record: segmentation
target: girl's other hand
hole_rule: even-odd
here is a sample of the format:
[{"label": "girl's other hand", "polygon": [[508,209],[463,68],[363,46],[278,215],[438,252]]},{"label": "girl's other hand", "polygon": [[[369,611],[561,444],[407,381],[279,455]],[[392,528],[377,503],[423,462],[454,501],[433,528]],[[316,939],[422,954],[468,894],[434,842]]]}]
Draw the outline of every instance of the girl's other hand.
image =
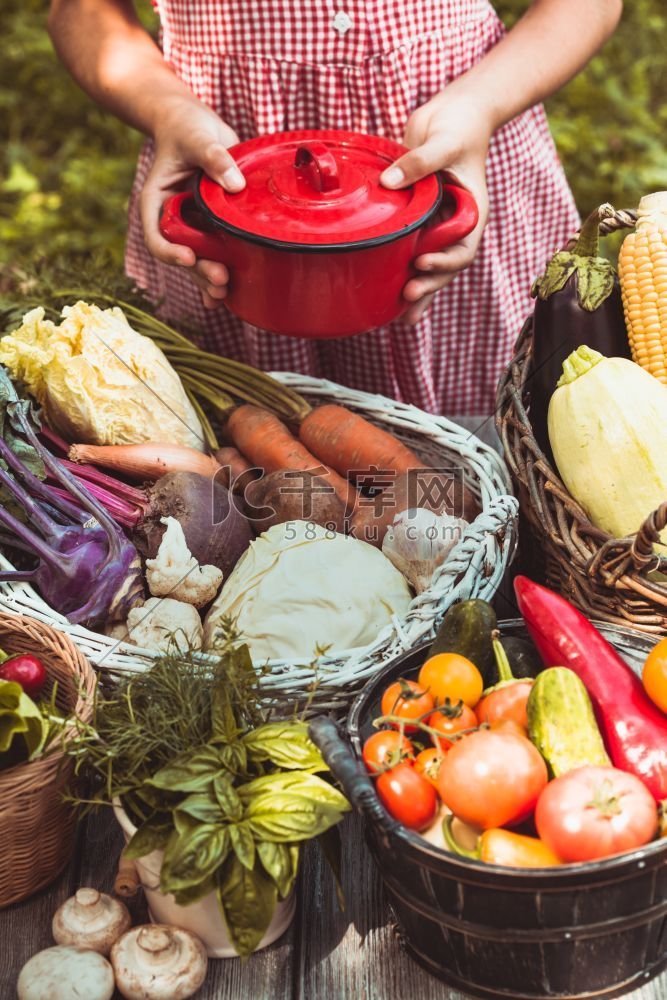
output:
[{"label": "girl's other hand", "polygon": [[443,171],[454,182],[468,189],[476,199],[479,210],[479,222],[471,234],[459,242],[436,253],[429,253],[416,258],[414,266],[425,274],[411,279],[404,288],[404,296],[411,304],[403,320],[415,324],[428,308],[436,292],[450,282],[456,273],[470,264],[477,251],[488,214],[488,196],[485,175],[485,167],[492,127],[490,119],[479,104],[456,94],[456,83],[452,85],[413,113],[407,123],[404,140],[410,151],[385,170],[381,178],[383,184],[390,188],[402,188],[434,172]]},{"label": "girl's other hand", "polygon": [[155,158],[141,195],[140,208],[146,246],[155,258],[165,263],[192,268],[192,278],[200,287],[204,304],[207,308],[217,308],[225,297],[229,275],[226,267],[219,262],[198,259],[191,248],[169,242],[161,234],[158,227],[161,208],[167,198],[183,188],[184,184],[199,167],[230,192],[240,191],[245,185],[245,179],[227,149],[239,141],[234,131],[203,103],[189,99],[178,100],[162,114],[154,135],[155,147]]}]

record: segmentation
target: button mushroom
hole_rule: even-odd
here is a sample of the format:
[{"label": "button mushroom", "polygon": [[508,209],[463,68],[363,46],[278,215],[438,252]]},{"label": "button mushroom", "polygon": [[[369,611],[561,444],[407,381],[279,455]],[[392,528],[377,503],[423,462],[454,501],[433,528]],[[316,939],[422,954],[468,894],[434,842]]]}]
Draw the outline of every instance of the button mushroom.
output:
[{"label": "button mushroom", "polygon": [[114,942],[131,927],[130,914],[123,903],[93,888],[83,888],[78,889],[75,895],[62,904],[53,917],[52,928],[53,936],[57,944],[77,946],[98,952],[108,957]]},{"label": "button mushroom", "polygon": [[39,952],[28,961],[21,971],[17,985],[17,1000],[111,1000],[114,990],[114,977],[111,965],[103,956],[91,950],[64,946],[55,946]]},{"label": "button mushroom", "polygon": [[112,947],[111,960],[115,974],[117,988],[127,1000],[185,1000],[197,991],[205,979],[207,967],[207,957],[205,949],[199,939],[184,930],[166,925],[157,924],[137,927],[124,934]]}]

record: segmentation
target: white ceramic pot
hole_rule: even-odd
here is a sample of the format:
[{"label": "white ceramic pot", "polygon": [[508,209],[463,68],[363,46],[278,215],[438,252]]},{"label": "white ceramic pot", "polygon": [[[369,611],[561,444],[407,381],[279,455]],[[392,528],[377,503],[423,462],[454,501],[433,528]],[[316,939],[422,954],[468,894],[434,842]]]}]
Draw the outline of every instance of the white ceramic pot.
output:
[{"label": "white ceramic pot", "polygon": [[[238,957],[231,943],[215,894],[211,893],[200,900],[186,907],[180,906],[176,903],[172,894],[163,894],[159,888],[163,851],[156,850],[134,862],[147,900],[150,916],[153,922],[179,927],[197,936],[203,943],[210,958],[225,958]],[[278,901],[273,917],[265,935],[258,945],[258,949],[266,947],[278,939],[287,929],[293,918],[296,905],[296,898],[293,891],[285,901]],[[117,800],[114,804],[114,813],[122,829],[127,844],[137,830]]]}]

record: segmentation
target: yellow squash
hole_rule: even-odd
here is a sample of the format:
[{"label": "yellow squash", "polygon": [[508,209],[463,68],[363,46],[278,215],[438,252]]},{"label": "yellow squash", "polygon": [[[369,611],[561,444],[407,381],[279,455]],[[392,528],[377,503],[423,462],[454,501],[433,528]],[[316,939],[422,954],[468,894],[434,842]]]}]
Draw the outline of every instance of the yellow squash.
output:
[{"label": "yellow squash", "polygon": [[[550,401],[548,416],[549,439],[559,473],[568,490],[584,509],[594,525],[616,537],[625,537],[638,531],[645,518],[667,498],[667,387],[632,361],[621,358],[607,358],[583,345],[564,361],[562,376]],[[667,543],[667,532],[663,532],[662,541]]]}]

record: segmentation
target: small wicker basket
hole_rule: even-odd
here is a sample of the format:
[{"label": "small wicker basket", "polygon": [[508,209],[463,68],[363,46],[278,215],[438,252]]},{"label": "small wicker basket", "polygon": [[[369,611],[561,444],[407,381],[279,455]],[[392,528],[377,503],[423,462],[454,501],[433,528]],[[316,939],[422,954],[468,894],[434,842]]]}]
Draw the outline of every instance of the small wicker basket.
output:
[{"label": "small wicker basket", "polygon": [[[653,572],[658,569],[665,575],[665,561],[653,550],[660,533],[667,525],[667,498],[656,511],[651,512],[635,535],[620,540],[595,527],[569,492],[535,441],[530,421],[530,382],[532,371],[533,328],[529,317],[516,343],[512,362],[500,379],[497,396],[496,425],[520,503],[521,519],[521,559],[530,565],[530,571],[569,599],[589,617],[659,635],[667,632],[667,583],[659,581]],[[637,213],[630,211],[618,211],[600,224],[602,233],[633,227]]]},{"label": "small wicker basket", "polygon": [[[509,474],[499,454],[473,434],[453,422],[383,396],[354,391],[331,382],[290,373],[278,373],[274,376],[314,403],[335,402],[362,413],[367,419],[386,429],[408,444],[422,460],[434,466],[461,469],[464,481],[478,501],[481,511],[434,577],[430,588],[413,599],[406,615],[389,623],[370,645],[320,658],[316,672],[310,661],[270,660],[270,670],[260,681],[268,699],[303,705],[307,700],[310,710],[343,712],[366,679],[396,656],[432,637],[447,609],[456,601],[477,597],[491,600],[515,551],[518,502],[512,491]],[[86,656],[100,669],[115,676],[148,669],[154,659],[151,651],[132,646],[71,624],[48,606],[27,583],[1,584],[0,589],[0,610],[14,610],[46,622],[69,634]],[[11,568],[1,556],[0,565]],[[313,695],[312,688],[314,680],[318,683]]]},{"label": "small wicker basket", "polygon": [[[62,800],[62,793],[73,774],[73,762],[64,758],[58,749],[41,758],[0,772],[0,893],[0,907],[5,907],[29,896],[55,879],[68,862],[74,847],[75,810]],[[57,704],[64,714],[74,714],[87,721],[92,717],[95,674],[91,664],[68,637],[45,624],[23,615],[0,613],[0,647],[9,654],[32,653],[43,660],[51,681],[58,681]]]}]

